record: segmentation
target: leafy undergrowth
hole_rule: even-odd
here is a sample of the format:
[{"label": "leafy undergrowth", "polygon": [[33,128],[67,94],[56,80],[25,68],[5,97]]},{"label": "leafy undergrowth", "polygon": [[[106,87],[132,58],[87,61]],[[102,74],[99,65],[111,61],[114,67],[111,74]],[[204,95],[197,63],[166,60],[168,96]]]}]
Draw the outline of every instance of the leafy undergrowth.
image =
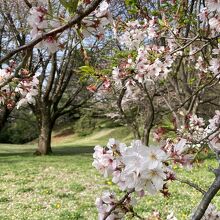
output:
[{"label": "leafy undergrowth", "polygon": [[[113,186],[111,182],[102,178],[95,169],[91,166],[92,160],[92,154],[87,152],[92,150],[92,148],[83,146],[79,147],[61,146],[55,146],[54,149],[55,154],[51,156],[35,157],[32,154],[35,148],[35,145],[0,145],[0,162],[1,166],[0,173],[0,219],[3,220],[28,220],[26,219],[35,220],[93,220],[97,219],[97,212],[94,203],[96,196],[99,196],[103,190],[115,188],[118,193],[117,187]],[[143,199],[141,199],[139,205],[135,209],[142,216],[148,216],[155,209],[161,212],[165,217],[172,209],[179,220],[185,220],[192,210],[196,205],[201,197],[200,193],[193,189],[178,182],[172,182],[169,187],[171,194],[170,198],[165,198],[161,195],[155,196],[147,196]],[[213,159],[209,159],[204,163],[199,164],[191,170],[186,171],[176,168],[180,178],[189,179],[206,189],[215,177],[208,170],[208,166],[217,166]],[[220,194],[214,199],[214,203],[220,208]]]}]

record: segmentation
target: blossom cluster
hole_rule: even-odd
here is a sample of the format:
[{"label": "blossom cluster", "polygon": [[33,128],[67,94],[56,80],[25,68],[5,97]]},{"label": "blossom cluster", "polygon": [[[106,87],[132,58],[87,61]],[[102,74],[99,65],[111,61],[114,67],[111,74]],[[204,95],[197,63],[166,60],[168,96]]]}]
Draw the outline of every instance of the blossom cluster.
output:
[{"label": "blossom cluster", "polygon": [[121,44],[124,45],[130,50],[138,49],[141,44],[146,40],[147,34],[146,36],[147,26],[147,21],[144,21],[144,24],[139,24],[141,23],[137,20],[133,21],[129,21],[127,24],[126,22],[126,29],[123,33],[118,39]]},{"label": "blossom cluster", "polygon": [[[194,115],[188,115],[186,120],[185,125],[181,126],[181,127],[178,131],[179,135],[186,139],[187,139],[187,141],[190,145],[192,147],[200,147],[202,143],[200,141],[201,140],[206,136],[205,127],[205,123],[203,118],[196,116],[198,115],[192,114]],[[196,144],[192,144],[197,142],[199,142],[201,143]]]},{"label": "blossom cluster", "polygon": [[208,0],[207,3],[206,7],[202,9],[200,14],[198,15],[201,20],[203,21],[203,25],[208,24],[209,24],[211,31],[212,36],[214,36],[219,33],[220,29],[220,2],[217,0]]},{"label": "blossom cluster", "polygon": [[172,63],[174,62],[174,58],[173,57],[169,55],[169,48],[164,47],[164,46],[151,45],[147,45],[138,49],[138,54],[136,58],[135,65],[136,76],[135,77],[140,83],[145,82],[150,79],[155,79],[166,78],[168,73],[170,72]]},{"label": "blossom cluster", "polygon": [[[81,21],[80,25],[78,24],[73,28],[76,35],[81,33],[80,38],[86,38],[92,35],[100,39],[104,37],[105,30],[105,26],[113,22],[111,15],[109,11],[109,5],[107,1],[103,1],[95,11]],[[28,18],[28,22],[32,29],[30,33],[32,39],[35,39],[52,30],[59,27],[61,25],[60,18],[51,17],[46,8],[42,5],[37,7],[32,7],[30,10],[30,15]],[[38,48],[47,48],[50,53],[55,53],[59,49],[60,45],[58,41],[58,37],[55,35],[50,35],[44,39],[35,46]],[[83,5],[85,8],[91,1],[87,1]]]},{"label": "blossom cluster", "polygon": [[37,72],[35,75],[31,77],[27,77],[20,80],[20,81],[15,89],[15,93],[16,92],[20,95],[20,99],[17,104],[17,108],[19,108],[28,104],[35,104],[35,98],[38,94],[38,87],[39,81],[37,77],[40,75]]},{"label": "blossom cluster", "polygon": [[158,36],[158,32],[157,34],[158,28],[158,20],[156,17],[152,17],[152,19],[148,20],[144,19],[144,20],[140,22],[139,20],[131,21],[127,22],[125,25],[125,29],[121,36],[117,38],[122,45],[124,45],[130,50],[137,50],[141,45],[146,44],[149,40]]},{"label": "blossom cluster", "polygon": [[191,147],[201,147],[202,144],[207,143],[208,143],[209,147],[215,152],[220,152],[220,111],[216,110],[213,118],[209,120],[209,124],[206,126],[203,118],[193,115],[189,116],[189,121],[187,125],[182,131],[182,133],[180,130],[181,135],[186,139],[187,139],[187,144]]},{"label": "blossom cluster", "polygon": [[[154,17],[148,21],[146,20],[140,21],[138,20],[126,22],[123,33],[118,39],[119,43],[123,45],[130,50],[134,50],[138,55],[129,55],[126,65],[121,68],[121,65],[114,67],[112,74],[112,78],[117,87],[122,85],[121,80],[126,78],[127,82],[123,85],[127,87],[127,91],[131,91],[131,89],[135,84],[131,77],[134,77],[138,82],[153,85],[156,81],[167,77],[168,73],[172,71],[172,65],[178,56],[188,52],[181,50],[175,50],[180,46],[175,39],[181,36],[177,28],[172,24],[168,24],[165,17],[159,32],[157,28],[161,25],[158,22],[158,18]],[[213,49],[213,58],[210,59],[209,66],[202,56],[194,56],[201,50],[195,42],[195,46],[189,45],[189,59],[196,59],[192,62],[196,62],[195,68],[200,71],[198,73],[201,79],[205,77],[210,71],[219,78],[220,70],[220,57],[218,57],[219,49]],[[220,3],[218,1],[210,0],[207,3],[207,8],[203,8],[201,13],[199,15],[201,19],[206,20],[206,23],[210,25],[211,30],[218,34],[220,29],[219,8]],[[162,44],[166,46],[158,46],[162,43],[157,42],[157,38],[162,37],[166,39],[166,43]],[[171,28],[169,32],[166,31],[168,27]],[[125,63],[122,59],[120,62]],[[151,37],[154,41],[150,41]],[[166,28],[163,29],[164,25]]]},{"label": "blossom cluster", "polygon": [[180,139],[176,141],[176,140],[167,139],[166,142],[166,143],[163,147],[163,148],[165,151],[173,161],[175,163],[185,167],[191,168],[192,164],[193,155],[189,154],[188,155],[188,150],[190,145],[187,144],[187,140],[183,138],[180,138]]},{"label": "blossom cluster", "polygon": [[[175,175],[169,165],[170,160],[184,166],[191,166],[193,155],[187,153],[191,146],[189,141],[197,140],[200,138],[204,138],[204,134],[207,135],[211,134],[208,140],[212,148],[216,151],[220,152],[219,139],[220,141],[220,111],[216,111],[215,116],[210,120],[207,127],[204,120],[196,115],[191,115],[188,119],[187,128],[189,133],[185,134],[185,138],[182,137],[176,141],[174,140],[168,139],[163,147],[145,147],[139,139],[131,142],[130,146],[127,146],[123,143],[111,138],[105,147],[97,146],[95,147],[93,166],[105,177],[111,177],[113,183],[117,184],[122,191],[136,191],[139,196],[143,196],[147,192],[151,194],[154,194],[159,191],[166,195],[164,192],[167,191],[167,180],[175,180]],[[99,220],[103,219],[106,215],[108,220],[115,219],[123,219],[124,215],[128,212],[133,205],[132,199],[130,197],[121,204],[116,198],[114,193],[105,192],[102,197],[97,199],[96,203],[99,213]],[[202,219],[218,219],[219,213],[214,206],[210,205]],[[166,219],[176,219],[172,212]]]},{"label": "blossom cluster", "polygon": [[[9,66],[6,67],[2,69],[0,69],[0,83],[8,82],[6,81],[9,80],[9,82],[1,88],[0,95],[0,104],[2,104],[6,105],[8,109],[13,109],[17,104],[17,108],[27,104],[27,103],[31,104],[35,103],[35,97],[38,93],[38,91],[37,87],[39,82],[38,78],[39,74],[34,74],[36,75],[31,76],[28,70],[22,68],[19,72],[19,76],[14,76],[15,69],[16,65],[14,61],[11,61]],[[13,78],[10,80],[11,76]]]},{"label": "blossom cluster", "polygon": [[209,70],[212,71],[217,78],[220,78],[220,58],[212,58],[210,61],[210,65]]},{"label": "blossom cluster", "polygon": [[210,63],[209,70],[214,73],[214,75],[218,78],[220,78],[220,44],[218,44],[218,47],[212,50],[212,53],[214,57],[212,57],[212,60],[211,58]]},{"label": "blossom cluster", "polygon": [[[170,167],[168,167],[168,163],[169,157],[165,150],[158,147],[145,147],[140,140],[132,141],[130,146],[127,146],[123,143],[111,138],[104,149],[99,145],[95,147],[93,156],[94,160],[92,165],[105,177],[111,177],[113,183],[117,184],[122,191],[135,192],[140,196],[144,196],[145,192],[152,194],[156,194],[159,190],[165,196],[169,194],[167,189],[166,182],[174,179],[174,174]],[[131,208],[135,204],[135,200],[130,197],[130,194],[119,206],[118,201],[113,193],[105,192],[102,197],[97,199],[96,203],[99,213],[99,220],[103,219],[106,215],[110,213],[108,220],[115,219],[122,219],[126,213],[132,210]]]},{"label": "blossom cluster", "polygon": [[122,191],[126,190],[135,189],[136,192],[143,193],[146,191],[153,194],[163,189],[163,187],[167,178],[167,173],[169,170],[165,163],[168,159],[167,153],[161,149],[157,147],[147,147],[142,144],[140,140],[136,140],[132,142],[130,146],[127,147],[125,144],[121,143],[114,139],[110,139],[108,143],[106,149],[100,146],[96,146],[95,151],[93,155],[94,159],[93,166],[106,177],[112,177],[112,182],[116,183]]},{"label": "blossom cluster", "polygon": [[212,31],[212,33],[215,37],[215,33],[216,34],[220,32],[220,2],[215,0],[209,0],[207,3],[207,10],[212,13],[210,13],[211,18],[209,18],[209,24]]},{"label": "blossom cluster", "polygon": [[[208,73],[210,72],[213,73],[214,76],[216,76],[216,78],[220,78],[220,59],[219,55],[220,49],[220,44],[218,44],[218,47],[212,50],[212,54],[213,56],[210,60],[208,66],[207,63],[206,64],[205,59],[200,56],[198,57],[196,62],[195,69],[199,71],[198,73],[200,78],[203,78],[209,75]],[[193,58],[193,56],[190,57]]]},{"label": "blossom cluster", "polygon": [[[126,63],[123,59],[119,67],[114,67],[112,73],[112,77],[116,84],[117,85],[121,85],[121,80],[129,76],[133,76],[138,82],[143,83],[148,83],[158,79],[166,78],[171,69],[172,64],[175,60],[175,57],[170,55],[171,50],[171,46],[159,46],[155,44],[149,44],[149,39],[156,36],[157,26],[157,20],[158,19],[154,18],[148,22],[145,19],[142,23],[137,20],[126,23],[126,29],[122,36],[118,38],[119,42],[124,45],[130,50],[135,50],[138,54],[135,56],[130,55]],[[129,86],[134,86],[133,80],[128,80],[125,85],[129,91]]]},{"label": "blossom cluster", "polygon": [[[109,215],[106,219],[107,220],[124,219],[123,218],[127,211],[129,211],[134,204],[135,202],[135,200],[130,197],[130,195],[119,205],[118,206],[119,201],[116,198],[116,196],[114,192],[105,191],[100,198],[97,198],[95,202],[99,213],[98,218],[99,220],[103,220],[105,216],[109,213]],[[110,214],[110,210],[113,209],[114,207],[114,209]]]},{"label": "blossom cluster", "polygon": [[209,124],[206,129],[206,132],[209,136],[209,143],[208,141],[209,146],[214,152],[219,153],[220,153],[220,111],[218,110],[216,110],[213,118],[209,120]]},{"label": "blossom cluster", "polygon": [[[215,152],[220,153],[220,111],[216,110],[213,118],[209,120],[208,126],[204,119],[195,115],[189,115],[186,120],[185,125],[181,126],[181,128],[177,130],[177,136],[179,139],[176,144],[176,140],[168,139],[167,138],[166,143],[163,148],[166,152],[174,161],[183,165],[189,165],[193,155],[187,154],[188,150],[196,149],[208,144],[211,149]],[[163,136],[166,132],[165,128],[160,127],[155,130],[154,135],[155,140],[159,142],[162,140]]]},{"label": "blossom cluster", "polygon": [[[205,23],[209,25],[211,32],[211,37],[213,37],[213,38],[219,35],[220,29],[220,2],[215,0],[208,0],[207,3],[207,8],[204,8],[201,13],[200,16],[200,17],[203,21]],[[215,77],[216,75],[218,79],[219,78],[220,70],[220,57],[218,56],[219,54],[219,44],[217,49],[213,49],[213,53],[214,57],[209,61],[210,65],[209,70],[214,73]]]},{"label": "blossom cluster", "polygon": [[98,39],[102,39],[104,36],[105,31],[105,27],[113,22],[112,17],[109,11],[109,5],[107,1],[103,1],[99,6],[93,13],[82,20],[81,24],[82,34],[84,38],[94,36]]},{"label": "blossom cluster", "polygon": [[220,78],[220,61],[219,57],[220,51],[220,44],[219,44],[214,48],[212,49],[211,53],[212,57],[210,57],[209,64],[205,61],[206,58],[201,55],[200,54],[197,58],[195,55],[199,49],[200,48],[195,47],[189,54],[192,61],[192,62],[196,62],[195,69],[199,71],[198,73],[200,78],[205,78],[203,77],[210,75],[207,73],[211,72],[216,78]]},{"label": "blossom cluster", "polygon": [[[166,78],[168,74],[171,70],[171,67],[174,61],[171,56],[168,55],[167,48],[160,46],[153,45],[153,46],[148,45],[139,47],[137,56],[134,60],[130,57],[126,60],[121,60],[119,66],[113,68],[112,73],[111,81],[111,85],[113,84],[117,89],[126,88],[126,93],[124,97],[134,101],[138,99],[138,94],[141,93],[139,88],[138,83],[144,84],[145,86],[150,87],[155,85],[156,81]],[[123,102],[127,100],[124,99]]]},{"label": "blossom cluster", "polygon": [[[46,8],[42,6],[37,6],[39,7],[32,7],[30,10],[30,14],[28,18],[29,25],[30,25],[32,29],[30,33],[32,39],[37,39],[35,38],[39,37],[45,33],[49,30],[53,29],[60,26],[60,24],[58,20],[47,19],[47,10]],[[49,52],[53,53],[57,51],[59,48],[59,44],[56,38],[56,36],[49,36],[36,45],[36,47],[41,48],[47,48]]]}]

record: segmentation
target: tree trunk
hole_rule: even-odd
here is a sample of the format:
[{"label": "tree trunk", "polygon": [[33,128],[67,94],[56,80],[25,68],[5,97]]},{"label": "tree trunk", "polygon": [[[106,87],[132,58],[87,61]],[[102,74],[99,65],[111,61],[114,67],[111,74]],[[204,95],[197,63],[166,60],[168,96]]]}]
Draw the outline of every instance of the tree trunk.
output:
[{"label": "tree trunk", "polygon": [[51,135],[53,127],[53,123],[51,123],[50,117],[45,115],[41,118],[40,127],[40,133],[38,143],[38,147],[35,153],[37,155],[47,155],[52,153],[51,144]]}]

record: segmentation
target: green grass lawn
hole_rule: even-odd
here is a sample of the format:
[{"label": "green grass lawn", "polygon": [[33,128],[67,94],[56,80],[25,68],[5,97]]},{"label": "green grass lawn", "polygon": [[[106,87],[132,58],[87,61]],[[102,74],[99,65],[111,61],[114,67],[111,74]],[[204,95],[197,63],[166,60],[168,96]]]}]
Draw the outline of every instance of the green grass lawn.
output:
[{"label": "green grass lawn", "polygon": [[[0,145],[0,220],[18,220],[22,219],[39,220],[66,220],[70,219],[75,220],[93,220],[97,219],[97,212],[94,203],[96,197],[100,195],[102,190],[112,188],[111,182],[102,178],[95,169],[91,166],[92,160],[92,147],[87,147],[91,136],[81,140],[75,141],[74,144],[67,141],[62,143],[54,144],[54,155],[49,156],[37,157],[32,155],[36,146],[34,145]],[[143,199],[141,199],[139,205],[134,209],[144,216],[148,216],[154,209],[158,210],[165,215],[169,213],[170,209],[174,211],[178,220],[184,220],[196,205],[201,197],[200,193],[185,185],[176,182],[169,185],[171,196],[165,199],[162,195],[154,196],[147,196]],[[189,179],[198,184],[205,190],[213,180],[215,176],[208,171],[208,166],[216,166],[214,159],[209,159],[202,163],[197,165],[192,170],[184,171],[176,168],[180,177]],[[220,209],[220,194],[215,198],[214,202]],[[94,138],[94,144],[98,139]],[[114,185],[113,189],[118,189]],[[101,135],[103,141],[103,136]]]}]

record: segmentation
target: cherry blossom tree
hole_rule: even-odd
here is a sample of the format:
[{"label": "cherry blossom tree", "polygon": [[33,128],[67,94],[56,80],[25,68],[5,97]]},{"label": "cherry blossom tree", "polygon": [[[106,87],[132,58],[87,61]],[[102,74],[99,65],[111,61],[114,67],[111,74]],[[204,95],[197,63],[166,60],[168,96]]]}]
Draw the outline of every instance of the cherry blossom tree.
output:
[{"label": "cherry blossom tree", "polygon": [[[120,88],[124,93],[119,100],[127,96],[134,101],[140,97],[134,93],[141,88],[141,92],[154,88],[159,94],[161,99],[174,117],[176,137],[168,140],[164,143],[160,143],[162,150],[168,155],[168,161],[161,161],[158,157],[157,162],[171,166],[170,160],[185,166],[190,165],[193,158],[189,153],[199,151],[208,145],[219,161],[219,111],[215,111],[215,116],[209,120],[209,125],[201,118],[196,115],[198,109],[201,105],[201,101],[208,90],[218,88],[219,80],[219,47],[218,43],[219,35],[219,9],[220,3],[216,1],[199,2],[193,1],[176,2],[172,1],[156,1],[156,9],[160,12],[154,17],[148,12],[146,19],[127,22],[122,34],[118,38],[121,48],[129,50],[129,55],[121,60],[118,66],[114,68],[110,79],[113,85]],[[143,153],[145,159],[141,166],[142,150],[138,148],[142,143],[138,141],[127,147],[115,140],[110,139],[105,148],[96,147],[94,155],[94,166],[105,176],[111,176],[113,182],[117,184],[121,190],[128,193],[120,200],[116,200],[114,195],[109,194],[107,199],[106,194],[97,200],[97,205],[100,215],[100,219],[111,219],[120,218],[128,212],[133,212],[125,202],[127,198],[131,201],[130,194],[135,191],[140,194],[141,186],[149,193],[156,191],[162,191],[167,188],[166,181],[174,177],[172,170],[164,171],[161,165],[156,169],[149,168],[147,158],[150,157],[149,163],[153,164],[152,159],[160,155],[155,147],[154,157],[150,152]],[[191,219],[201,219],[203,215],[219,219],[219,214],[214,208],[210,215],[211,207],[205,212],[214,196],[219,191],[219,167],[213,170],[216,176],[214,181],[204,196],[196,211],[192,214]],[[148,176],[149,172],[153,172],[157,176]],[[126,152],[134,151],[128,158]],[[163,135],[164,132],[156,135]],[[121,113],[124,114],[122,107]],[[145,171],[145,168],[151,170]]]},{"label": "cherry blossom tree", "polygon": [[[108,24],[105,4],[101,5],[99,9],[88,18],[84,18],[98,6],[98,2],[93,2],[90,6],[90,2],[83,2],[76,13],[77,5],[72,8],[63,1],[60,4],[59,1],[50,2],[46,3],[41,1],[37,2],[25,1],[23,2],[29,9],[28,24],[31,29],[30,34],[27,36],[28,40],[33,39],[33,45],[26,42],[24,37],[24,45],[8,54],[4,55],[8,60],[12,55],[16,56],[22,53],[27,53],[21,65],[16,68],[14,63],[11,64],[14,65],[3,72],[4,86],[2,83],[2,90],[6,86],[15,81],[17,74],[12,72],[21,72],[23,81],[16,86],[15,90],[21,98],[16,107],[18,107],[29,104],[32,108],[38,120],[40,134],[37,154],[47,154],[51,152],[50,140],[53,126],[57,118],[82,106],[91,95],[86,96],[83,90],[87,85],[79,81],[80,77],[75,68],[81,63],[80,59],[86,61],[86,51],[83,47],[83,39],[87,37],[90,32],[98,37],[102,34],[102,30],[103,22]],[[45,37],[41,37],[50,30],[55,31],[63,25],[63,29],[56,33],[63,32],[58,41],[58,35],[53,33]],[[30,64],[27,71],[23,71],[23,67],[26,63]],[[72,24],[66,22],[75,13]],[[80,58],[78,54],[80,50],[85,56]],[[82,100],[79,99],[79,93],[84,93]],[[35,38],[39,38],[39,42],[35,42]],[[82,6],[87,8],[84,13]],[[92,18],[96,19],[96,22],[93,22]],[[71,96],[66,94],[67,90]],[[54,9],[51,4],[55,5]],[[72,89],[68,88],[72,85]],[[59,5],[58,10],[56,7]]]},{"label": "cherry blossom tree", "polygon": [[[37,152],[36,150],[36,155],[48,154],[52,152],[51,145],[51,133],[56,120],[60,117],[68,113],[75,111],[83,106],[86,102],[93,94],[88,94],[86,87],[86,80],[80,81],[80,76],[77,69],[81,64],[83,67],[84,62],[87,62],[87,52],[84,48],[83,41],[89,34],[94,36],[95,38],[99,38],[102,33],[102,24],[97,25],[89,18],[87,19],[83,19],[81,24],[79,22],[72,30],[66,31],[60,36],[59,40],[63,42],[62,49],[59,53],[61,44],[56,37],[52,37],[50,36],[36,45],[36,46],[40,52],[40,57],[42,57],[41,63],[38,68],[42,69],[41,72],[38,93],[36,100],[36,105],[31,105],[33,111],[37,118],[39,126],[40,133]],[[31,37],[35,38],[43,33],[49,28],[54,28],[54,25],[59,26],[60,22],[59,18],[48,19],[49,14],[43,5],[31,8],[29,22],[32,28]],[[94,18],[98,21],[100,15],[104,17],[100,19],[105,19],[105,14],[101,15],[106,9],[104,4],[103,8],[98,11]],[[81,25],[81,29],[77,27]],[[47,51],[49,52],[49,56],[47,55]],[[80,50],[82,55],[80,57]],[[106,20],[105,23],[109,24]]]},{"label": "cherry blossom tree", "polygon": [[[51,82],[63,77],[63,81],[69,81],[72,70],[68,71],[68,65],[63,75],[58,76],[56,61],[65,66],[68,61],[56,60],[56,56],[63,55],[61,51],[63,45],[68,45],[65,40],[69,30],[73,31],[81,46],[85,62],[89,64],[89,57],[83,46],[86,42],[86,38],[94,37],[99,40],[112,34],[120,50],[126,50],[126,56],[120,59],[110,75],[102,77],[103,83],[100,88],[88,87],[90,91],[103,91],[114,87],[121,91],[118,103],[120,113],[126,118],[122,104],[123,99],[130,99],[135,103],[141,94],[147,106],[148,114],[145,118],[143,140],[135,140],[128,146],[112,138],[105,147],[96,146],[95,149],[93,166],[105,177],[109,177],[125,194],[119,201],[114,193],[106,192],[96,200],[100,220],[121,219],[128,213],[132,213],[132,217],[144,219],[132,210],[135,202],[132,196],[135,192],[138,196],[144,196],[149,193],[154,194],[161,192],[166,195],[168,187],[168,181],[176,179],[172,166],[174,163],[184,167],[191,166],[197,152],[208,146],[219,163],[220,113],[216,111],[211,119],[206,120],[196,115],[205,94],[211,88],[215,90],[219,83],[220,60],[219,56],[220,4],[219,0],[195,1],[161,1],[131,1],[119,2],[120,6],[125,7],[139,15],[130,17],[128,12],[123,16],[116,18],[110,5],[110,1],[95,0],[71,1],[60,0],[63,9],[54,14],[52,2],[55,6],[57,1],[46,3],[42,1],[33,2],[25,0],[25,4],[30,8],[29,23],[31,29],[29,33],[30,41],[6,52],[0,59],[0,65],[22,53],[23,60],[17,66],[12,63],[2,70],[2,81],[0,85],[1,90],[8,85],[20,74],[25,80],[17,82],[15,90],[24,98],[19,102],[32,104],[38,82],[37,75],[29,77],[29,70],[23,69],[27,62],[37,58],[42,62],[45,56],[51,66],[49,71],[53,74],[47,75],[47,63],[42,63],[46,66],[40,80],[40,87],[45,88],[43,97],[38,95],[41,103],[55,99],[60,98]],[[169,114],[174,115],[175,135],[169,139],[163,138],[164,131],[157,135],[157,140],[164,140],[157,147],[149,146],[150,131],[155,125],[155,96],[159,96],[159,103],[166,105]],[[190,182],[191,187],[198,188],[203,195],[201,202],[189,218],[195,220],[211,218],[218,219],[220,215],[211,202],[220,188],[220,165],[212,170],[215,175],[215,179],[209,189],[205,192]],[[46,104],[42,111],[41,117],[45,115],[44,110],[58,106],[56,100],[54,106]],[[106,32],[105,27],[112,26],[112,32]],[[166,219],[176,219],[172,214]],[[45,124],[50,124],[48,120],[44,120]],[[29,90],[21,89],[28,86]],[[44,147],[43,153],[47,152]],[[66,50],[67,55],[70,50]]]}]

